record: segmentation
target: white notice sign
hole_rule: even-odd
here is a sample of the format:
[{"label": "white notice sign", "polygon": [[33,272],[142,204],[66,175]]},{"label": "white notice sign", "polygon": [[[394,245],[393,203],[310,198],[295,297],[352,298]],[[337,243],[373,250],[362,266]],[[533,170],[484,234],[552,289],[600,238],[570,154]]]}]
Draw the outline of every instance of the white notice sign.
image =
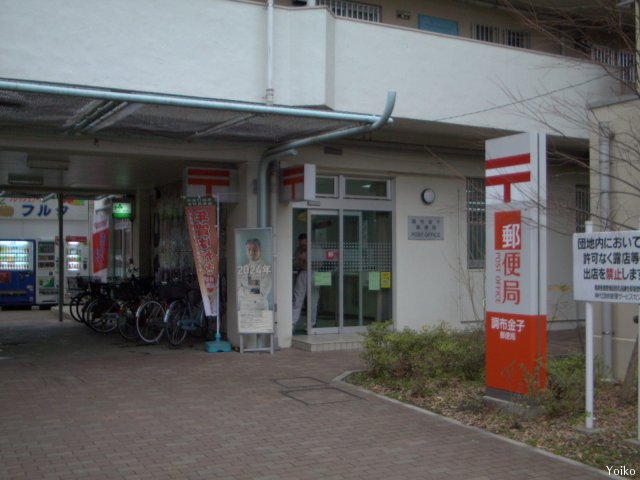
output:
[{"label": "white notice sign", "polygon": [[574,294],[575,300],[594,302],[640,303],[640,231],[620,231],[616,232],[582,233],[573,235],[573,272]]}]

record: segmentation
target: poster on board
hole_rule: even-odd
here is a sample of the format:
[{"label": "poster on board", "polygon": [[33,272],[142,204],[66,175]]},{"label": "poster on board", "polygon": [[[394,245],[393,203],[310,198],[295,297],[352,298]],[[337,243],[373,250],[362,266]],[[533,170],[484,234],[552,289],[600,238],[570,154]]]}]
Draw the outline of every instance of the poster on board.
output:
[{"label": "poster on board", "polygon": [[238,316],[238,330],[240,334],[251,333],[274,333],[273,299],[272,238],[272,232],[270,228],[256,228],[254,229],[235,229],[235,241],[236,297]]}]

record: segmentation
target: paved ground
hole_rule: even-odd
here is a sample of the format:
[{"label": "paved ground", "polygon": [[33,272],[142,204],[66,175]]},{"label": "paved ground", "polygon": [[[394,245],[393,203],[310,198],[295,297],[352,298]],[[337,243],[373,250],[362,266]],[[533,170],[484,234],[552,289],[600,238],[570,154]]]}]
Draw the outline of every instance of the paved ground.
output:
[{"label": "paved ground", "polygon": [[200,343],[177,351],[166,346],[139,346],[125,343],[116,336],[100,336],[72,321],[59,322],[51,312],[0,311],[0,479],[156,479],[446,479],[502,480],[507,479],[592,479],[608,477],[607,472],[600,472],[382,398],[341,383],[335,378],[360,366],[357,352],[310,353],[285,349],[273,355],[266,353],[206,353]]}]

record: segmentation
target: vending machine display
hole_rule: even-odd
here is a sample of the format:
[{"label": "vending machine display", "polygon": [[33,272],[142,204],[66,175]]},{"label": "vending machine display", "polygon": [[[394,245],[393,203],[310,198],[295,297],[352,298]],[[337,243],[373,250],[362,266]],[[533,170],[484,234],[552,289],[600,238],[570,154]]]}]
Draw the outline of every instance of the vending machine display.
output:
[{"label": "vending machine display", "polygon": [[[64,253],[65,257],[63,266],[65,279],[72,277],[81,276],[87,276],[89,271],[88,246],[87,236],[68,236],[65,238]],[[64,300],[67,304],[75,292],[68,291],[68,282],[65,280],[64,291]],[[56,245],[56,254],[58,253]]]},{"label": "vending machine display", "polygon": [[39,305],[54,304],[58,304],[58,292],[59,284],[55,258],[55,241],[46,239],[38,239],[36,245],[36,303]]},{"label": "vending machine display", "polygon": [[0,305],[31,305],[35,303],[35,271],[34,258],[35,242],[32,240],[0,240]]}]

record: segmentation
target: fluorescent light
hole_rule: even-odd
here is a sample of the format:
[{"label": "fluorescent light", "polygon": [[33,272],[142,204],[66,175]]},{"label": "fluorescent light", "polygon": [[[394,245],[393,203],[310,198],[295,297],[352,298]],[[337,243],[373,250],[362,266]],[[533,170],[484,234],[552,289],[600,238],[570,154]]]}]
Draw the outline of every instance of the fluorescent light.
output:
[{"label": "fluorescent light", "polygon": [[27,163],[28,167],[35,169],[65,170],[69,168],[69,159],[41,159],[33,158],[35,159],[28,158]]},{"label": "fluorescent light", "polygon": [[44,180],[42,176],[31,175],[13,174],[8,174],[8,183],[11,185],[34,186],[40,186],[44,184]]}]

